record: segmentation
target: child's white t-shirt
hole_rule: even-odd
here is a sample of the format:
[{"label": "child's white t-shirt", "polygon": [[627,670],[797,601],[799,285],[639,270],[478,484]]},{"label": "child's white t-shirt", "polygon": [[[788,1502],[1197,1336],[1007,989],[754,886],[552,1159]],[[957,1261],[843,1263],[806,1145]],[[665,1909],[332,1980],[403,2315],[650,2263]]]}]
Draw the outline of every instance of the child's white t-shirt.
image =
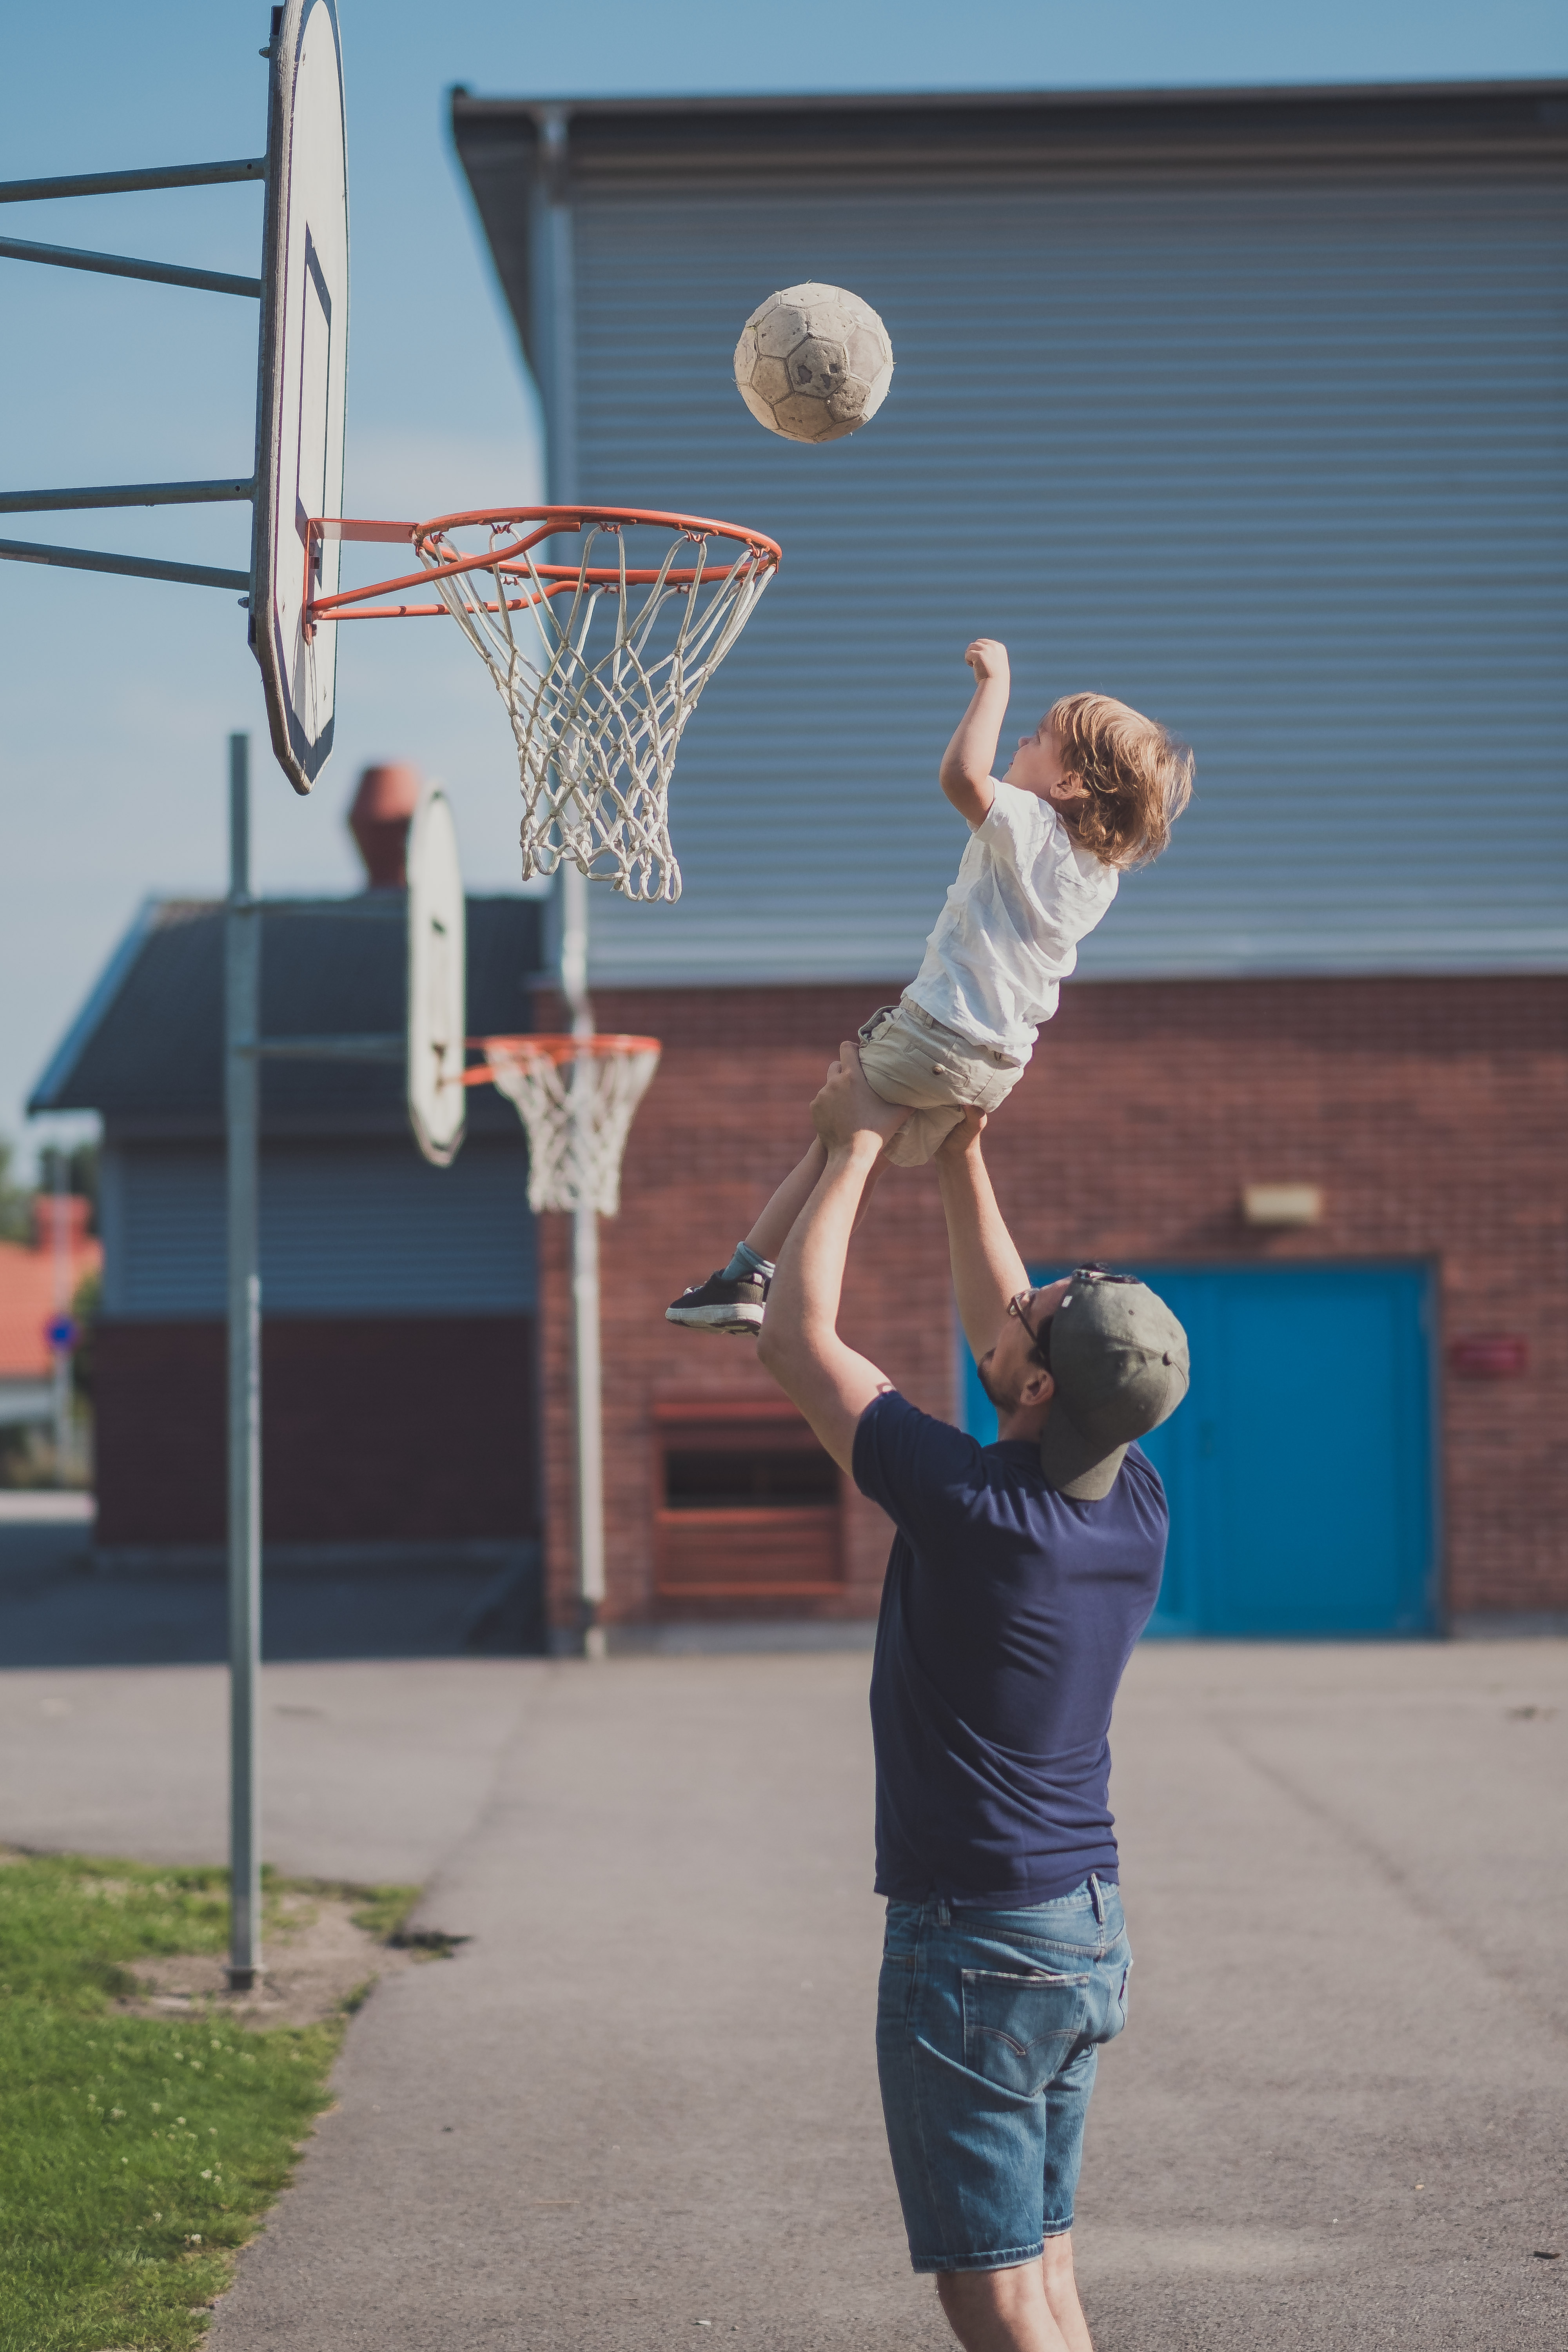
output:
[{"label": "child's white t-shirt", "polygon": [[984,820],[973,830],[909,995],[926,1012],[955,1031],[1026,1060],[1041,1023],[1057,1011],[1059,982],[1076,967],[1076,944],[1096,926],[1116,894],[1119,872],[1077,845],[1050,802],[994,778],[994,803]]}]

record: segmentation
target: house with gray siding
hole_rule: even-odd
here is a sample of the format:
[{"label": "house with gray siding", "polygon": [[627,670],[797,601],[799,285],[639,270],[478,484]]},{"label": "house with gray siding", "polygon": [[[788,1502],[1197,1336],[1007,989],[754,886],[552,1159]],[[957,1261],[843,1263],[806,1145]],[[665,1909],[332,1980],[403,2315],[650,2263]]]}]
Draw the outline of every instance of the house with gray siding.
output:
[{"label": "house with gray siding", "polygon": [[[526,1198],[527,1149],[514,1111],[489,1087],[472,1089],[466,1141],[450,1168],[427,1165],[409,1132],[402,1069],[387,1065],[268,1061],[261,1079],[260,1257],[263,1333],[264,1535],[269,1566],[527,1570],[538,1541],[535,1234]],[[225,1154],[222,1097],[223,904],[154,898],[141,911],[34,1092],[32,1110],[94,1109],[102,1119],[103,1308],[94,1334],[99,1558],[109,1566],[218,1563],[225,1535]],[[340,899],[269,899],[262,908],[262,1024],[272,1035],[400,1031],[405,1017],[405,898],[399,888]],[[542,908],[522,897],[474,898],[468,901],[468,1010],[476,1033],[512,1032],[531,1026]]]}]

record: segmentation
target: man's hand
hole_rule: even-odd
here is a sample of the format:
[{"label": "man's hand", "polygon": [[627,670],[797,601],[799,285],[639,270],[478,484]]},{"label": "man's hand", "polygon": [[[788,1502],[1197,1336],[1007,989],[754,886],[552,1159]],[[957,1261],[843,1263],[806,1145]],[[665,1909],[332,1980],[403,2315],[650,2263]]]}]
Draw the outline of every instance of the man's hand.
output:
[{"label": "man's hand", "polygon": [[949,1234],[950,1257],[962,1328],[977,1360],[997,1341],[1010,1298],[1029,1283],[1024,1263],[1003,1221],[993,1192],[981,1143],[985,1116],[970,1108],[933,1155]]},{"label": "man's hand", "polygon": [[882,1102],[865,1078],[855,1043],[845,1041],[811,1109],[827,1157],[827,1166],[795,1223],[780,1253],[757,1345],[757,1360],[797,1406],[831,1457],[847,1472],[852,1470],[855,1433],[868,1404],[891,1385],[876,1366],[843,1343],[837,1329],[846,1254],[858,1209],[884,1141],[909,1115],[905,1108]]},{"label": "man's hand", "polygon": [[818,1138],[828,1153],[852,1151],[860,1140],[867,1157],[872,1157],[910,1117],[909,1108],[887,1102],[875,1092],[862,1071],[858,1048],[853,1040],[841,1043],[838,1060],[830,1065],[825,1083],[811,1105],[811,1114]]},{"label": "man's hand", "polygon": [[967,647],[963,658],[973,673],[977,687],[993,682],[1004,688],[1010,687],[1010,664],[1006,646],[999,641],[979,637]]},{"label": "man's hand", "polygon": [[988,1122],[986,1114],[972,1107],[967,1107],[959,1121],[951,1130],[932,1156],[935,1160],[955,1161],[978,1150],[981,1137]]}]

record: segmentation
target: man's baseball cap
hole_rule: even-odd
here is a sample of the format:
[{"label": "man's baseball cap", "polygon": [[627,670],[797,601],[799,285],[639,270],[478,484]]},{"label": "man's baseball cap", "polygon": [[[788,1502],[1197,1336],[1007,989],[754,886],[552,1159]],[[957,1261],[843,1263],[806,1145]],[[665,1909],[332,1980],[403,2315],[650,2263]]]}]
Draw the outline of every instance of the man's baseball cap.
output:
[{"label": "man's baseball cap", "polygon": [[1051,1487],[1072,1499],[1099,1500],[1110,1494],[1131,1443],[1164,1422],[1186,1396],[1190,1374],[1188,1342],[1183,1327],[1163,1300],[1142,1281],[1089,1265],[1077,1270],[1047,1328],[1049,1365],[1056,1390],[1040,1443],[1041,1465]]}]

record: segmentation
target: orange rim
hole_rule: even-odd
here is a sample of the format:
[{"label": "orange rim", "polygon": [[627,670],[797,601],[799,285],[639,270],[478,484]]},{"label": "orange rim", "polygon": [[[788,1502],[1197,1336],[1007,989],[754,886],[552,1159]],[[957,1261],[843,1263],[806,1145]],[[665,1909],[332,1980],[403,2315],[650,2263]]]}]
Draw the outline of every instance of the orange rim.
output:
[{"label": "orange rim", "polygon": [[[626,1057],[661,1051],[661,1041],[652,1037],[614,1033],[585,1036],[532,1034],[467,1038],[466,1047],[517,1061],[543,1058],[557,1066],[580,1057],[604,1058]],[[494,1083],[494,1070],[489,1064],[464,1071],[463,1083],[469,1086]]]},{"label": "orange rim", "polygon": [[[714,520],[650,509],[576,506],[510,508],[454,512],[418,524],[346,518],[312,518],[307,527],[305,626],[310,632],[320,621],[447,615],[444,604],[393,604],[362,610],[370,601],[427,586],[432,580],[479,571],[539,579],[547,596],[575,590],[582,583],[605,590],[651,583],[659,578],[658,567],[587,566],[531,565],[523,559],[544,540],[586,530],[617,530],[624,526],[646,525],[681,532],[693,540],[724,538],[761,559],[760,569],[775,570],[782,562],[782,548],[765,534]],[[324,540],[419,544],[465,526],[521,532],[511,543],[326,597],[309,596],[315,542]],[[723,582],[734,565],[671,567],[666,583],[678,588]],[[537,592],[505,600],[507,610],[523,609],[542,601]],[[492,613],[501,609],[499,600],[482,608]]]}]

